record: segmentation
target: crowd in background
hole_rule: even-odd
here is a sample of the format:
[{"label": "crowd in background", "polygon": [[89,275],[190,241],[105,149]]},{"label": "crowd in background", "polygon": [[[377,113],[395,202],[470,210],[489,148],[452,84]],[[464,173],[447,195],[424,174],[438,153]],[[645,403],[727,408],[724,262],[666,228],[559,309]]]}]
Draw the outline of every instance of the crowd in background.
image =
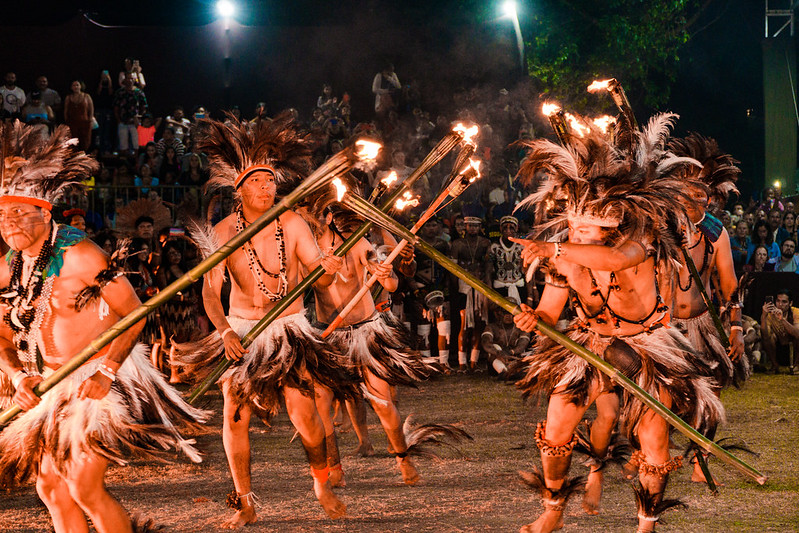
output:
[{"label": "crowd in background", "polygon": [[[197,106],[189,110],[176,104],[167,116],[153,116],[146,94],[147,83],[139,60],[125,59],[118,74],[104,69],[89,85],[74,79],[63,99],[43,75],[31,81],[27,91],[18,86],[14,72],[6,72],[1,90],[3,119],[19,119],[40,129],[45,137],[58,124],[67,124],[82,149],[98,158],[101,170],[88,181],[89,196],[72,198],[61,208],[63,222],[79,226],[111,253],[119,236],[133,237],[130,260],[131,279],[144,300],[199,262],[199,254],[186,235],[186,226],[192,218],[218,223],[235,205],[231,194],[206,195],[202,187],[209,177],[206,155],[194,149],[196,121],[209,117],[227,121],[232,117],[252,123],[271,119],[267,104],[260,101],[249,114],[236,107],[223,111]],[[365,195],[392,169],[404,180],[435,144],[459,122],[480,126],[476,157],[482,161],[482,178],[427,225],[424,237],[502,292],[534,305],[539,297],[536,285],[524,282],[519,248],[506,237],[526,234],[532,219],[528,213],[514,213],[515,206],[525,194],[513,181],[525,149],[515,142],[549,134],[539,112],[536,92],[523,84],[511,91],[494,87],[456,89],[448,109],[426,109],[422,93],[412,85],[402,85],[392,65],[386,65],[376,74],[371,88],[375,96],[374,115],[354,118],[350,96],[325,83],[317,100],[289,110],[311,138],[315,166],[363,135],[375,138],[384,145],[376,171],[358,174]],[[765,191],[761,200],[737,203],[715,213],[729,231],[736,272],[798,272],[796,205],[774,188]],[[404,282],[393,296],[394,309],[420,338],[419,346],[437,355],[442,350],[469,351],[458,344],[459,314],[451,311],[452,335],[436,343],[436,332],[424,327],[435,315],[427,301],[430,294],[441,291],[453,310],[459,308],[457,283],[420,256],[418,275]],[[170,336],[183,340],[207,330],[198,288],[185,292],[144,330],[150,341],[167,349]],[[397,216],[409,222],[429,204],[449,175],[454,160],[451,156],[418,181],[414,191],[419,197],[419,207]],[[125,228],[119,227],[120,213],[141,199],[162,204],[168,214],[166,220],[144,212]],[[495,350],[496,342],[474,344],[491,358],[501,354],[519,356],[518,349]],[[498,324],[512,329],[503,313],[489,314],[495,340],[499,338]],[[476,233],[485,239],[485,251],[474,257],[477,248]]]}]

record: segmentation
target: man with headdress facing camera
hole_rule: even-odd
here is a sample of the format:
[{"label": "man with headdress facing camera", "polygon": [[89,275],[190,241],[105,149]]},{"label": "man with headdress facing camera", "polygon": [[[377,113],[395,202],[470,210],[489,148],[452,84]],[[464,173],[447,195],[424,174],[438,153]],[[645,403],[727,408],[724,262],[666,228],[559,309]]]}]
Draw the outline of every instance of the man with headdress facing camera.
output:
[{"label": "man with headdress facing camera", "polygon": [[109,463],[126,464],[134,455],[165,456],[170,447],[180,450],[197,463],[201,460],[191,441],[183,439],[174,426],[177,422],[197,427],[208,415],[187,405],[147,360],[145,347],[136,343],[142,322],[126,331],[39,399],[32,389],[79,352],[94,339],[141,304],[118,264],[109,264],[108,256],[75,228],[55,224],[51,212],[53,202],[96,169],[96,162],[71,147],[66,126],[59,127],[47,142],[20,123],[4,125],[2,136],[4,158],[0,191],[0,231],[11,249],[6,261],[0,262],[0,301],[4,318],[0,331],[0,368],[10,377],[15,391],[12,400],[25,412],[0,433],[0,488],[16,485],[35,475],[37,492],[49,510],[57,533],[88,531],[87,515],[99,533],[123,533],[133,531],[129,515],[105,488],[104,477]]},{"label": "man with headdress facing camera", "polygon": [[[254,495],[251,486],[249,424],[253,412],[262,417],[270,417],[278,412],[281,396],[285,401],[288,414],[299,434],[310,464],[315,495],[330,518],[343,517],[346,508],[332,491],[329,481],[324,427],[314,405],[314,382],[337,390],[341,373],[332,363],[333,355],[313,331],[305,316],[302,299],[297,299],[245,350],[240,339],[300,281],[302,271],[312,271],[321,263],[327,273],[316,282],[316,286],[328,286],[342,263],[341,257],[322,255],[307,224],[294,211],[287,211],[205,276],[203,291],[205,310],[218,331],[197,342],[177,346],[173,363],[184,370],[187,377],[200,380],[209,375],[222,355],[237,362],[220,379],[224,402],[222,438],[236,490],[227,501],[238,512],[222,526],[231,529],[255,522]],[[205,255],[214,251],[272,207],[280,196],[292,190],[306,174],[310,165],[310,148],[288,114],[284,113],[273,120],[248,125],[231,118],[226,122],[204,120],[199,123],[198,149],[207,154],[212,177],[207,186],[212,190],[232,186],[240,202],[235,211],[210,230],[193,233]],[[230,312],[225,316],[221,296],[225,266],[231,277]]]},{"label": "man with headdress facing camera", "polygon": [[[662,149],[674,115],[661,115],[639,134],[636,151],[623,152],[603,138],[594,135],[572,141],[586,146],[569,150],[542,139],[527,143],[531,150],[520,171],[520,179],[528,181],[541,169],[551,177],[522,204],[538,206],[540,219],[549,218],[543,227],[559,237],[565,229],[569,238],[564,241],[516,241],[526,245],[522,256],[527,265],[537,258],[545,257],[546,285],[536,311],[522,304],[523,312],[515,317],[518,328],[531,332],[539,319],[554,326],[569,301],[578,315],[565,334],[595,352],[696,428],[714,427],[724,414],[702,361],[693,354],[687,340],[673,328],[668,328],[670,296],[663,281],[675,273],[670,266],[679,255],[672,236],[686,215],[677,199],[683,194],[682,184],[674,174],[687,163]],[[548,394],[547,422],[539,424],[535,437],[541,452],[543,474],[526,474],[526,481],[541,491],[545,511],[537,521],[521,529],[525,532],[548,532],[561,528],[566,501],[577,485],[566,477],[576,439],[574,431],[590,404],[596,402],[598,414],[591,427],[590,442],[593,461],[583,508],[590,514],[597,514],[601,489],[601,471],[619,411],[626,434],[635,447],[639,466],[638,509],[638,532],[651,532],[665,506],[664,494],[669,472],[681,465],[681,457],[670,458],[668,422],[626,392],[619,393],[614,383],[585,361],[549,339],[543,339],[536,354],[526,358],[526,374],[517,384],[525,395]]]}]

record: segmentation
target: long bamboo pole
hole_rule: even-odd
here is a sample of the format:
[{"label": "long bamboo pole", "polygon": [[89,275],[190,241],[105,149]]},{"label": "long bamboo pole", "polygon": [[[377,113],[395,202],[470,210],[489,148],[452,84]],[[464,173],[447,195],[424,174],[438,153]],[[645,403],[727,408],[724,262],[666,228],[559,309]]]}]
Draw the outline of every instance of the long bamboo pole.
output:
[{"label": "long bamboo pole", "polygon": [[[400,184],[396,188],[381,205],[380,210],[389,211],[400,197],[422,176],[445,157],[454,148],[463,140],[463,134],[453,131],[448,134],[435,146],[418,167]],[[243,347],[248,347],[260,333],[264,331],[296,299],[312,286],[326,272],[320,265],[307,276],[266,314],[245,336],[241,342]],[[214,369],[189,395],[187,399],[188,403],[193,404],[207,392],[234,362],[224,357]],[[362,238],[368,233],[372,226],[371,222],[367,221],[357,230],[333,253],[341,258]]]},{"label": "long bamboo pole", "polygon": [[[304,180],[297,188],[257,219],[240,233],[236,235],[203,261],[117,322],[93,340],[83,349],[71,359],[33,389],[37,397],[44,394],[89,360],[103,348],[150,313],[196,281],[239,248],[286,211],[298,203],[301,199],[325,185],[334,177],[345,172],[357,162],[358,157],[352,148],[348,148],[330,159]],[[0,427],[5,425],[21,412],[21,408],[15,404],[0,413]]]},{"label": "long bamboo pole", "polygon": [[[768,478],[752,467],[697,431],[605,360],[542,321],[538,321],[537,330],[582,358],[615,381],[706,452],[711,453],[724,462],[756,480],[761,486]],[[429,244],[412,234],[403,226],[387,215],[377,210],[357,195],[347,193],[342,202],[349,208],[399,236],[403,237],[450,272],[484,295],[494,303],[514,315],[521,313],[521,308],[505,298]]]}]

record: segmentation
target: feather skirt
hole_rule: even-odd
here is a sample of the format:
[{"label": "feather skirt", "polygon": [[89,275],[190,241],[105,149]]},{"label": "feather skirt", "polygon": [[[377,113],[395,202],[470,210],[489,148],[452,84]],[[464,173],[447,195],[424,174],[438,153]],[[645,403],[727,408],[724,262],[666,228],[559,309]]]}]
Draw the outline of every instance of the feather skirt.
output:
[{"label": "feather skirt", "polygon": [[672,318],[673,325],[686,336],[696,353],[711,370],[711,376],[722,389],[732,384],[739,388],[751,375],[751,370],[746,356],[739,357],[737,361],[733,363],[729,357],[720,340],[718,331],[709,312],[705,311],[704,313],[696,317],[688,319]]},{"label": "feather skirt", "polygon": [[37,474],[44,453],[52,460],[59,472],[66,476],[84,454],[94,455],[123,466],[133,457],[166,460],[174,457],[173,449],[183,453],[194,462],[201,462],[201,456],[194,446],[195,440],[181,437],[178,427],[200,430],[211,413],[191,407],[149,362],[146,346],[138,344],[121,367],[107,396],[99,400],[77,398],[78,387],[97,371],[103,359],[90,360],[44,395],[40,404],[20,416],[0,433],[0,486],[5,488],[21,484]]},{"label": "feather skirt", "polygon": [[[372,374],[392,385],[414,386],[417,382],[425,380],[438,369],[437,365],[425,362],[420,352],[410,348],[412,342],[409,332],[393,313],[385,312],[376,314],[366,321],[356,325],[338,328],[326,339],[341,354],[340,365],[347,373],[360,382],[365,380],[364,371],[368,370]],[[320,331],[326,328],[327,324],[318,324]]]},{"label": "feather skirt", "polygon": [[[673,401],[671,410],[699,431],[706,434],[724,420],[724,408],[714,392],[714,381],[709,377],[709,369],[693,352],[686,338],[674,328],[660,328],[652,332],[618,338],[628,345],[641,357],[641,368],[629,378],[655,398],[660,398],[660,387],[666,390]],[[548,338],[540,338],[540,348],[522,360],[522,368],[525,374],[516,384],[525,397],[549,395],[556,389],[561,389],[576,405],[585,405],[589,398],[590,389],[598,380],[607,379],[601,372],[580,357]],[[624,389],[621,396],[620,423],[628,438],[633,442],[638,422],[648,408]],[[571,327],[565,334],[601,357],[614,339]]]},{"label": "feather skirt", "polygon": [[[235,402],[239,405],[249,405],[261,417],[274,416],[279,410],[283,387],[294,388],[312,397],[314,382],[319,383],[347,398],[356,397],[358,393],[357,385],[343,370],[337,362],[340,357],[327,342],[322,341],[303,314],[298,313],[274,320],[261,334],[256,337],[241,361],[228,369],[220,379],[220,383],[227,382]],[[196,342],[176,344],[172,364],[182,369],[189,380],[201,381],[208,377],[224,356],[224,343],[217,330]],[[259,321],[229,316],[228,323],[242,339]]]}]

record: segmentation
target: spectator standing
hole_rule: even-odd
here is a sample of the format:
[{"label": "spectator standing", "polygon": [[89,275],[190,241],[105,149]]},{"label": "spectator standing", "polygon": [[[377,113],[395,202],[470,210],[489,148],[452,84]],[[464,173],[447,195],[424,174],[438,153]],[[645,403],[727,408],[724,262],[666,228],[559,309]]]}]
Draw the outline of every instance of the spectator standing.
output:
[{"label": "spectator standing", "polygon": [[389,111],[396,108],[395,96],[402,87],[395,72],[393,64],[388,63],[381,71],[377,73],[373,79],[372,87],[372,91],[375,95],[375,111],[378,119],[384,119],[387,115]]},{"label": "spectator standing", "polygon": [[78,146],[79,150],[87,151],[90,145],[91,140],[92,120],[94,116],[94,104],[90,95],[85,92],[85,84],[79,80],[74,80],[70,87],[71,92],[66,97],[64,103],[64,122],[69,126],[72,136],[77,138],[79,142]]},{"label": "spectator standing", "polygon": [[30,94],[25,106],[22,109],[22,121],[30,125],[34,125],[44,138],[48,138],[52,124],[54,120],[54,113],[51,107],[47,105],[41,100],[41,94],[37,91],[32,91]]},{"label": "spectator standing", "polygon": [[322,93],[317,100],[316,107],[322,111],[328,117],[337,115],[338,109],[337,103],[338,103],[337,97],[333,96],[332,85],[324,83]]},{"label": "spectator standing", "polygon": [[16,86],[16,74],[13,72],[6,72],[4,79],[5,84],[0,89],[0,95],[2,98],[2,107],[0,110],[0,118],[6,118],[17,119],[21,117],[21,111],[26,101],[25,93],[20,87]]},{"label": "spectator standing", "polygon": [[124,87],[124,78],[129,77],[136,88],[143,90],[146,86],[144,75],[139,60],[131,58],[125,58],[123,65],[123,70],[119,72],[118,81],[120,87]]},{"label": "spectator standing", "polygon": [[62,100],[60,94],[56,91],[50,88],[47,77],[42,75],[37,78],[35,82],[35,86],[36,88],[27,95],[27,99],[30,100],[31,95],[34,91],[38,91],[40,94],[42,103],[48,106],[53,110],[54,114],[60,114],[62,105]]},{"label": "spectator standing", "polygon": [[114,111],[117,124],[119,151],[133,155],[138,148],[138,137],[137,128],[140,116],[146,112],[147,108],[146,96],[143,91],[133,85],[133,80],[126,76],[123,80],[123,86],[116,93],[114,99]]},{"label": "spectator standing", "polygon": [[140,151],[150,143],[153,143],[155,139],[155,135],[157,127],[153,122],[153,116],[149,113],[145,113],[141,119],[141,123],[137,126],[138,146]]},{"label": "spectator standing", "polygon": [[101,154],[105,154],[110,153],[114,145],[113,121],[114,111],[114,92],[111,78],[109,74],[108,70],[102,70],[94,98],[95,104],[95,116],[98,122],[97,145]]},{"label": "spectator standing", "polygon": [[781,257],[770,260],[770,262],[774,264],[774,270],[777,272],[787,272],[796,273],[799,268],[799,256],[795,255],[796,247],[796,242],[791,238],[786,238],[783,242],[781,248]]},{"label": "spectator standing", "polygon": [[779,372],[778,355],[778,347],[789,346],[789,355],[788,364],[790,373],[796,373],[795,355],[799,349],[799,309],[792,306],[792,297],[790,291],[783,289],[777,292],[776,297],[767,297],[765,303],[762,308],[761,321],[762,347],[766,353],[771,365],[768,372],[774,374]]},{"label": "spectator standing", "polygon": [[165,121],[167,126],[171,126],[174,130],[174,137],[183,143],[184,137],[188,133],[191,126],[191,121],[185,117],[183,108],[179,106],[173,110],[173,114],[166,117]]}]

